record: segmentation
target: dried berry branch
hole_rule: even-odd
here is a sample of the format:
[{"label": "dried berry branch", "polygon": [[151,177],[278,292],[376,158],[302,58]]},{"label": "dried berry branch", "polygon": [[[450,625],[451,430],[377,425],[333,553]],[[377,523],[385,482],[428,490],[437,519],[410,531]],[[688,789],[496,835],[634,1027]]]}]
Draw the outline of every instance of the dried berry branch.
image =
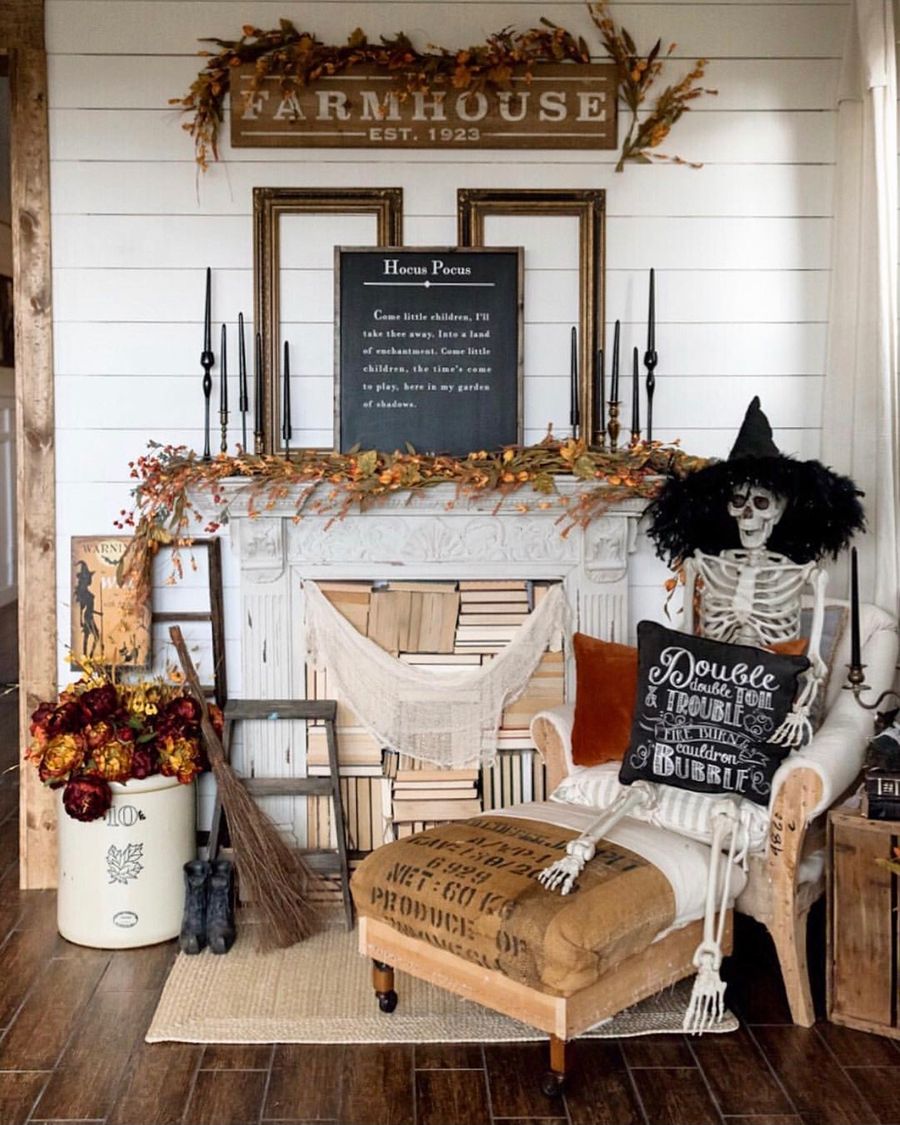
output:
[{"label": "dried berry branch", "polygon": [[689,103],[703,94],[715,95],[718,91],[698,86],[709,60],[698,59],[691,70],[677,83],[666,87],[658,97],[650,114],[642,120],[640,114],[648,99],[651,87],[662,72],[664,57],[671,55],[676,45],[671,43],[663,56],[661,52],[662,42],[660,38],[646,55],[639,54],[633,39],[626,29],[615,24],[605,0],[589,4],[591,18],[600,31],[604,47],[617,68],[619,94],[631,113],[631,119],[616,168],[620,173],[627,161],[649,162],[654,159],[700,167],[679,157],[652,152],[668,135],[673,125],[690,107]]}]

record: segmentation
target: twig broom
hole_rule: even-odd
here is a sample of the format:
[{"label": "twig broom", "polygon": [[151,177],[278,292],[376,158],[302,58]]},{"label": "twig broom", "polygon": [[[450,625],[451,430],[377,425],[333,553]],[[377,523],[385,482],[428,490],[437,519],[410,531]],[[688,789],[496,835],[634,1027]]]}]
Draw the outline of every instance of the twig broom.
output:
[{"label": "twig broom", "polygon": [[217,785],[222,806],[227,818],[243,896],[257,906],[262,916],[260,942],[261,948],[284,948],[304,939],[315,931],[319,917],[309,895],[322,881],[309,867],[301,855],[286,844],[271,821],[250,796],[240,778],[226,760],[223,745],[211,722],[208,704],[179,627],[173,625],[169,631],[187,683],[201,710],[201,730]]}]

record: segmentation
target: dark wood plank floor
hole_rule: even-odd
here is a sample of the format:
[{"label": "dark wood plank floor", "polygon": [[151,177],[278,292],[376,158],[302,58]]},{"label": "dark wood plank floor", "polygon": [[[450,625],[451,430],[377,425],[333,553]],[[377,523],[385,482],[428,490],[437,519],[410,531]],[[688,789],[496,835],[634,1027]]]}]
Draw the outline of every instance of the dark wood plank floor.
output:
[{"label": "dark wood plank floor", "polygon": [[[175,951],[174,944],[113,953],[76,947],[57,937],[53,893],[17,890],[16,772],[0,774],[0,1125],[73,1122],[119,1125],[246,1125],[327,1122],[349,1125],[802,1125],[900,1125],[900,1050],[893,1041],[821,1023],[809,1030],[791,1026],[773,953],[764,931],[749,920],[738,920],[736,954],[729,962],[730,1002],[745,1022],[738,1034],[691,1039],[678,1035],[618,1041],[583,1040],[574,1044],[572,1081],[564,1099],[552,1103],[539,1092],[538,1079],[546,1064],[545,1049],[539,1044],[309,1046],[147,1045],[142,1040]],[[14,745],[13,707],[0,707],[1,762]],[[814,961],[821,963],[821,910],[814,919]]]}]

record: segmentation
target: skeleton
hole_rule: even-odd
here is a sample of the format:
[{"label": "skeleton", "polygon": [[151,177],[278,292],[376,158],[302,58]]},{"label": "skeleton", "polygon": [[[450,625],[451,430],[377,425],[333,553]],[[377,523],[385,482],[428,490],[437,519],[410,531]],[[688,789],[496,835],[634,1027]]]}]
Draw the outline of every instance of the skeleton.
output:
[{"label": "skeleton", "polygon": [[[813,614],[808,653],[810,666],[790,713],[770,740],[785,747],[799,746],[812,735],[809,711],[827,671],[819,652],[822,631],[827,575],[813,561],[799,566],[784,555],[767,550],[768,540],[786,508],[786,500],[761,486],[738,485],[728,504],[729,515],[737,521],[741,547],[712,555],[697,551],[685,561],[684,630],[694,632],[694,591],[700,594],[700,633],[715,640],[766,647],[799,637],[802,593],[809,587],[813,596]],[[698,972],[684,1028],[700,1032],[721,1016],[724,987],[720,977],[722,920],[727,906],[729,879],[726,874],[718,933],[714,932],[715,900],[720,852],[727,836],[731,834],[731,861],[738,843],[738,819],[735,799],[726,796],[717,812],[714,823],[703,941],[694,956]],[[631,811],[649,810],[656,801],[656,785],[636,781],[580,836],[568,843],[566,856],[541,871],[537,878],[546,888],[568,894],[602,838]]]},{"label": "skeleton", "polygon": [[813,735],[808,714],[827,673],[820,652],[827,574],[812,561],[801,566],[765,547],[784,511],[787,502],[761,486],[746,486],[736,489],[728,505],[729,514],[737,523],[742,548],[711,555],[697,551],[685,561],[684,630],[694,631],[694,593],[701,578],[700,634],[721,641],[767,647],[799,637],[802,594],[809,588],[813,597],[813,615],[807,654],[811,664],[790,713],[770,741],[791,748],[804,744]]}]

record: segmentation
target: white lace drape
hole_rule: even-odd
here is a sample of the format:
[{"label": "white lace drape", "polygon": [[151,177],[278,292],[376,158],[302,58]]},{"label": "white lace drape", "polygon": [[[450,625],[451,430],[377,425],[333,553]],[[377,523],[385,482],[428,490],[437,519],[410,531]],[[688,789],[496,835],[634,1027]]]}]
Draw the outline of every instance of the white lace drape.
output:
[{"label": "white lace drape", "polygon": [[304,583],[308,653],[315,665],[326,668],[330,685],[376,739],[386,747],[446,768],[463,768],[490,763],[496,755],[497,733],[503,709],[522,693],[547,647],[558,647],[560,634],[566,627],[567,605],[561,585],[552,586],[506,647],[486,665],[440,676],[396,659],[360,633],[337,610],[312,581]]}]

